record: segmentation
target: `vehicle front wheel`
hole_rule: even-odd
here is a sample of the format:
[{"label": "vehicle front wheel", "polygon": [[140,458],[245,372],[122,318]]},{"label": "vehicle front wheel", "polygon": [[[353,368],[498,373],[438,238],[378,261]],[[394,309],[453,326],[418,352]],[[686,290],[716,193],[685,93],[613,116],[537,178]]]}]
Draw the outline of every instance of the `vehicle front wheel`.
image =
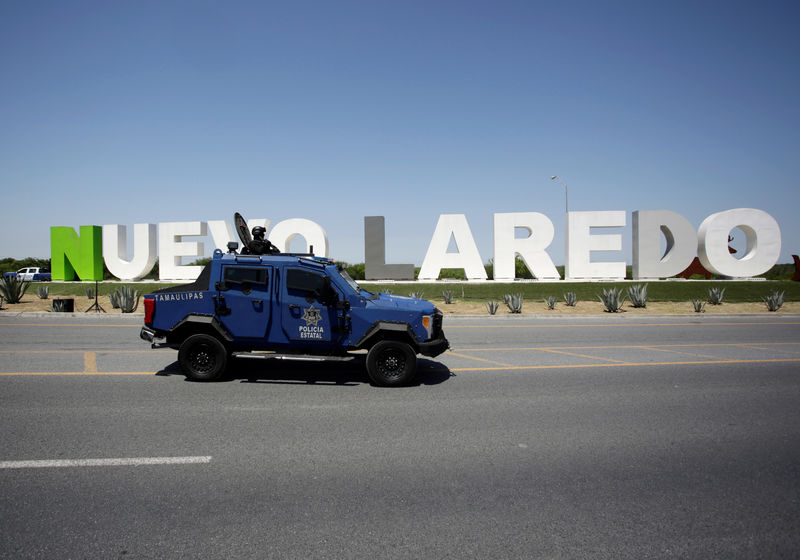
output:
[{"label": "vehicle front wheel", "polygon": [[417,366],[417,361],[415,353],[408,343],[395,341],[381,341],[371,348],[367,355],[366,366],[368,374],[375,384],[383,386],[396,386],[408,384],[415,377]]},{"label": "vehicle front wheel", "polygon": [[220,378],[225,370],[227,362],[227,351],[224,345],[215,337],[205,334],[195,334],[184,340],[179,349],[178,359],[182,372],[190,379],[200,381],[212,381]]}]

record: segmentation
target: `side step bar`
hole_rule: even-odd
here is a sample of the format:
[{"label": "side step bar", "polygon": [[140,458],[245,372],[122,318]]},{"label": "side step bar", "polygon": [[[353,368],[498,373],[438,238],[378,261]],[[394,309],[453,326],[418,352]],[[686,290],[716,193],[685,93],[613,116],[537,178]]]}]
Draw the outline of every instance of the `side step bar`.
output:
[{"label": "side step bar", "polygon": [[295,361],[322,362],[334,361],[343,362],[354,360],[356,356],[349,355],[347,356],[326,356],[314,355],[292,354],[262,353],[244,352],[233,352],[232,357],[255,359],[271,359]]}]

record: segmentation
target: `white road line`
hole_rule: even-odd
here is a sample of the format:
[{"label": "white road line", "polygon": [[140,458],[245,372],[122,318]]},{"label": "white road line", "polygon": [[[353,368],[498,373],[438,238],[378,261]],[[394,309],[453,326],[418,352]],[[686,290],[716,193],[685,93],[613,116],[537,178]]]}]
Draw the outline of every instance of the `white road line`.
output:
[{"label": "white road line", "polygon": [[169,465],[189,464],[210,463],[212,456],[188,456],[186,457],[152,457],[130,458],[84,459],[48,460],[0,461],[0,469],[46,468],[63,467],[91,467],[124,466]]}]

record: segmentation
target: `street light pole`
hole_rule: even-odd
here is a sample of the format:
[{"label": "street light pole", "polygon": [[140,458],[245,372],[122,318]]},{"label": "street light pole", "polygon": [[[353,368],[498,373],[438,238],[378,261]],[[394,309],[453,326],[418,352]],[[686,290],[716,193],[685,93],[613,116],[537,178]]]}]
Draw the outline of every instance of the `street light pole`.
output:
[{"label": "street light pole", "polygon": [[555,180],[556,181],[563,186],[565,193],[565,211],[568,215],[568,189],[567,184],[562,181],[559,177],[554,175],[555,176],[551,176],[551,180]]},{"label": "street light pole", "polygon": [[550,179],[556,181],[563,186],[565,194],[565,251],[564,274],[564,280],[570,278],[570,269],[569,232],[569,221],[568,198],[568,188],[566,183],[561,180],[558,176],[554,175]]}]

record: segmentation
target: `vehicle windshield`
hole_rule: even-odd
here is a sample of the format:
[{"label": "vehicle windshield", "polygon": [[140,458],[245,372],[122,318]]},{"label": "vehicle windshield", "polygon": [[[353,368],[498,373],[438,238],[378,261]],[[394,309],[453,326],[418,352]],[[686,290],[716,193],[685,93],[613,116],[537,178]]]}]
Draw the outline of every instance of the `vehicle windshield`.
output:
[{"label": "vehicle windshield", "polygon": [[368,298],[375,297],[371,293],[365,290],[359,286],[355,280],[348,274],[346,270],[337,268],[338,272],[347,283],[356,293]]}]

